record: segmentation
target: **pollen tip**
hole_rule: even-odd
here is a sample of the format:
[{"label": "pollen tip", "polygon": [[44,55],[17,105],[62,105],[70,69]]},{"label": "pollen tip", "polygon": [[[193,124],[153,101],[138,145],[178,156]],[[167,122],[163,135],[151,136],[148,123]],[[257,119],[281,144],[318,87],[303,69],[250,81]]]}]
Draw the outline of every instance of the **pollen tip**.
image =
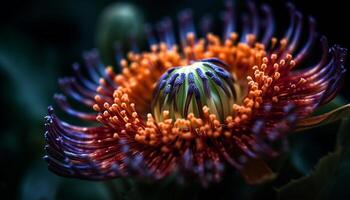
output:
[{"label": "pollen tip", "polygon": [[54,113],[54,109],[52,105],[48,106],[48,111],[49,115],[53,114]]}]

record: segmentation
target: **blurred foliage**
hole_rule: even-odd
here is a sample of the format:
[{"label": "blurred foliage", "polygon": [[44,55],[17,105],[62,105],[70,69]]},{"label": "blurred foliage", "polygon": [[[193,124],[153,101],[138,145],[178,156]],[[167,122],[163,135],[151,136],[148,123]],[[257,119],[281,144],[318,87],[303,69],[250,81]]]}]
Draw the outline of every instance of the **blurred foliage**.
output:
[{"label": "blurred foliage", "polygon": [[[27,169],[27,173],[24,176],[21,184],[20,195],[20,199],[27,200],[32,200],[45,199],[50,200],[55,199],[55,198],[57,194],[57,189],[58,185],[60,182],[60,178],[59,178],[45,169],[46,167],[44,163],[40,161],[38,161],[32,165]],[[40,192],[37,191],[39,190]]]},{"label": "blurred foliage", "polygon": [[6,168],[0,172],[1,176],[0,190],[11,191],[18,188],[11,188],[20,183],[26,164],[22,165],[19,163],[30,163],[43,149],[38,147],[43,146],[42,129],[42,119],[45,114],[45,107],[49,103],[51,94],[54,90],[53,86],[56,82],[54,76],[58,67],[57,58],[53,49],[41,49],[26,37],[16,32],[9,31],[0,33],[0,71],[1,77],[5,77],[1,82],[1,89],[4,95],[1,99],[4,126],[0,136],[1,165]]},{"label": "blurred foliage", "polygon": [[[336,134],[339,127],[341,121],[337,121],[335,122],[311,129],[297,132],[289,137],[290,147],[292,151],[290,153],[290,157],[294,167],[302,174],[306,175],[311,171],[318,161],[323,155],[327,154],[332,151],[336,143]],[[326,105],[319,108],[313,115],[320,115],[328,112],[332,110],[340,107],[345,104],[345,100],[340,97],[337,97]]]},{"label": "blurred foliage", "polygon": [[53,49],[40,49],[27,38],[16,33],[10,32],[4,32],[0,37],[0,42],[1,46],[0,53],[0,71],[9,79],[7,87],[14,89],[8,93],[6,101],[12,102],[16,105],[16,109],[25,111],[25,115],[19,117],[37,121],[41,120],[43,115],[45,112],[43,105],[48,105],[50,99],[49,96],[53,92],[52,87],[56,82],[54,76],[56,73],[58,60]]},{"label": "blurred foliage", "polygon": [[[276,199],[278,194],[279,199],[349,199],[350,161],[349,135],[350,119],[294,134],[289,137],[289,153],[284,155],[279,159],[271,162],[278,175],[275,181],[255,186],[246,185],[236,171],[229,171],[222,182],[203,189],[196,183],[178,185],[174,177],[158,182],[151,182],[127,179],[99,182],[76,180],[59,177],[48,171],[46,164],[41,158],[44,154],[43,121],[47,106],[52,103],[52,95],[58,91],[57,78],[71,73],[70,66],[73,62],[81,61],[80,55],[83,51],[97,46],[102,53],[105,63],[113,65],[114,59],[111,53],[116,41],[125,41],[128,36],[132,35],[140,42],[145,21],[156,21],[168,15],[174,18],[180,10],[191,6],[195,11],[195,18],[199,19],[208,11],[218,14],[223,4],[215,1],[191,0],[170,1],[154,0],[149,1],[139,0],[121,2],[110,0],[65,0],[59,1],[31,0],[23,2],[16,0],[8,2],[10,7],[1,6],[0,55],[0,75],[2,127],[0,138],[0,185],[1,199],[24,199],[28,200],[51,199],[204,199]],[[350,100],[337,98],[329,104],[321,108],[316,114],[320,114],[338,107]],[[337,24],[325,23],[326,25],[320,27],[337,26]],[[337,35],[330,29],[323,30],[331,30],[326,35]],[[321,13],[312,6],[309,10]],[[343,95],[349,97],[349,92],[343,92]],[[327,8],[335,5],[326,3]],[[278,7],[276,1],[272,1],[274,6]],[[343,37],[329,37],[338,40]],[[340,32],[346,35],[346,31]]]},{"label": "blurred foliage", "polygon": [[36,160],[27,170],[26,174],[25,174],[20,187],[20,199],[25,200],[36,200],[43,199],[47,200],[62,199],[68,199],[66,200],[75,199],[97,200],[102,199],[113,199],[108,192],[104,182],[92,182],[80,180],[69,179],[61,178],[50,172],[47,169],[46,163],[41,160]]}]

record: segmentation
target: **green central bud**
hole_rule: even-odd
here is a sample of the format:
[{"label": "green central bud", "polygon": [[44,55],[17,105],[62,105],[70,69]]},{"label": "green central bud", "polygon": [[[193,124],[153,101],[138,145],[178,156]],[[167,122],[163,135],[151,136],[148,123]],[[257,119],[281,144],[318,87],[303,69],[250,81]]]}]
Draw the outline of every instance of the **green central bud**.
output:
[{"label": "green central bud", "polygon": [[232,106],[236,101],[237,97],[233,79],[230,73],[221,67],[219,66],[225,66],[225,63],[217,59],[207,59],[195,62],[188,66],[174,67],[164,73],[157,84],[152,103],[152,113],[158,122],[163,120],[163,111],[169,111],[170,117],[174,119],[181,118],[186,118],[189,113],[193,113],[197,117],[202,117],[203,113],[202,108],[205,106],[209,107],[211,113],[216,115],[219,120],[223,121],[228,115],[232,114]]}]

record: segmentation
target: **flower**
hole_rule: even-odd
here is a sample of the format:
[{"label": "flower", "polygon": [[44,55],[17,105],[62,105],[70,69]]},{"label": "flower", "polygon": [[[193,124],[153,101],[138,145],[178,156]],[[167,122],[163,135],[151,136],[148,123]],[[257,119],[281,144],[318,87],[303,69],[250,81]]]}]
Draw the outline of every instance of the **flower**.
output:
[{"label": "flower", "polygon": [[94,112],[86,113],[72,108],[64,95],[54,95],[58,106],[67,113],[84,121],[92,121],[90,126],[71,125],[58,118],[51,105],[46,118],[46,160],[51,171],[63,176],[94,180],[102,180],[128,176],[133,176],[158,180],[175,173],[179,179],[196,179],[205,186],[212,182],[220,181],[226,169],[232,166],[238,170],[248,183],[258,183],[273,178],[274,174],[265,161],[279,155],[288,134],[292,131],[308,128],[337,119],[337,113],[348,111],[349,105],[321,116],[310,116],[314,111],[334,98],[340,88],[345,72],[344,61],[346,50],[336,45],[330,48],[325,37],[319,37],[323,52],[319,62],[311,66],[307,63],[313,52],[317,52],[317,36],[314,19],[310,17],[308,21],[309,31],[307,41],[301,42],[303,17],[292,5],[288,5],[290,12],[290,25],[282,39],[273,38],[275,24],[271,9],[265,5],[261,7],[261,11],[251,2],[247,4],[250,15],[244,16],[241,34],[237,33],[235,18],[232,4],[227,1],[223,19],[224,28],[222,37],[210,33],[210,19],[206,18],[201,24],[202,38],[195,31],[190,10],[186,10],[179,15],[179,43],[177,43],[171,20],[167,17],[156,27],[157,35],[151,27],[146,27],[150,50],[141,53],[129,52],[126,59],[120,60],[121,74],[115,74],[112,67],[104,68],[96,51],[85,54],[86,70],[90,77],[85,77],[78,64],[73,65],[76,76],[72,78],[63,78],[59,83],[64,93],[73,99],[93,109]]}]

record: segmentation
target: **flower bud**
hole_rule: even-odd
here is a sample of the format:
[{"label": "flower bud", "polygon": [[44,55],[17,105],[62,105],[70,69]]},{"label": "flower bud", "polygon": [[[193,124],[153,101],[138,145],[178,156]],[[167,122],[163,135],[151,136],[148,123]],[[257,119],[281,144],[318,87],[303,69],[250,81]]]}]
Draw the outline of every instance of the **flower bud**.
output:
[{"label": "flower bud", "polygon": [[208,106],[210,114],[214,114],[222,121],[229,115],[232,113],[232,105],[236,102],[237,96],[236,89],[234,86],[234,81],[230,73],[220,66],[224,66],[226,64],[217,59],[204,59],[206,60],[197,61],[187,66],[174,67],[165,72],[157,83],[152,104],[152,113],[158,122],[163,120],[163,111],[169,111],[169,114],[172,119],[187,118],[188,114],[193,113],[195,117],[203,117],[203,107]]}]

